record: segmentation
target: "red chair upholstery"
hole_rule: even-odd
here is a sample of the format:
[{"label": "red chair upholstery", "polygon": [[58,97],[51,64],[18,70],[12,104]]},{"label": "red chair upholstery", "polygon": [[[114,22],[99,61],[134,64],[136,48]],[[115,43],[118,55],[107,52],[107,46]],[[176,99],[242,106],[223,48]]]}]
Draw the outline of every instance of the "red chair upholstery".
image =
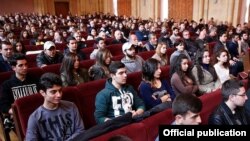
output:
[{"label": "red chair upholstery", "polygon": [[169,125],[174,121],[174,117],[172,113],[172,109],[167,109],[148,118],[143,120],[142,122],[144,125],[147,132],[148,140],[149,141],[154,141],[156,138],[158,134],[158,131],[159,125],[164,125],[162,124]]},{"label": "red chair upholstery", "polygon": [[64,51],[64,50],[67,46],[67,44],[65,43],[61,43],[63,44],[54,44],[56,45],[56,49],[62,52]]},{"label": "red chair upholstery", "polygon": [[128,84],[132,85],[134,89],[138,92],[138,89],[140,84],[142,80],[142,73],[140,72],[134,72],[129,74],[128,73],[127,80],[127,84]]},{"label": "red chair upholstery", "polygon": [[88,48],[89,47],[93,47],[94,43],[95,45],[95,40],[86,40],[85,42]]},{"label": "red chair upholstery", "polygon": [[94,48],[93,47],[90,47],[86,48],[80,50],[86,55],[86,59],[90,59],[90,54],[93,52]]},{"label": "red chair upholstery", "polygon": [[78,98],[80,102],[80,106],[82,107],[82,115],[85,126],[86,130],[87,129],[97,124],[96,123],[94,116],[95,106],[95,98],[98,92],[100,91],[104,88],[106,79],[100,79],[102,80],[90,81],[92,82],[83,83],[77,86],[77,87],[79,90]]},{"label": "red chair upholstery", "polygon": [[138,53],[139,57],[140,56],[145,60],[146,60],[152,57],[155,53],[154,49],[153,51],[147,51]]},{"label": "red chair upholstery", "polygon": [[88,69],[93,65],[95,64],[95,60],[84,60],[80,62],[80,66],[86,69]]},{"label": "red chair upholstery", "polygon": [[42,68],[44,72],[50,72],[60,75],[60,70],[61,64],[50,64],[52,65],[48,65]]},{"label": "red chair upholstery", "polygon": [[26,55],[26,58],[28,62],[29,68],[36,67],[37,67],[36,58],[38,54],[28,54],[30,55]]},{"label": "red chair upholstery", "polygon": [[23,140],[26,133],[27,125],[29,117],[33,112],[34,111],[41,105],[42,105],[43,101],[43,97],[39,94],[35,94],[33,95],[27,96],[16,100],[12,106],[14,119],[16,131],[17,135],[20,140]]},{"label": "red chair upholstery", "polygon": [[214,55],[213,54],[213,52],[216,42],[210,42],[212,43],[208,43],[208,48],[210,56]]},{"label": "red chair upholstery", "polygon": [[147,132],[146,132],[144,124],[140,123],[133,123],[135,124],[131,124],[121,128],[115,130],[100,136],[90,140],[93,141],[107,141],[113,136],[118,135],[122,135],[126,136],[130,138],[134,141],[145,141],[149,140],[147,138]]},{"label": "red chair upholstery", "polygon": [[167,57],[168,65],[170,65],[170,58],[171,54],[175,51],[175,48],[167,48],[166,55],[167,53]]},{"label": "red chair upholstery", "polygon": [[199,97],[201,99],[203,106],[202,110],[200,115],[201,115],[202,124],[208,124],[208,120],[211,113],[218,107],[222,100],[221,90],[219,90],[209,93],[203,95]]},{"label": "red chair upholstery", "polygon": [[[169,82],[170,82],[170,66],[166,65],[168,66],[161,67],[161,78],[163,78],[167,80]],[[170,84],[171,83],[169,83],[169,84]]]},{"label": "red chair upholstery", "polygon": [[113,56],[122,55],[123,55],[122,49],[122,45],[124,44],[112,44],[114,45],[110,45],[106,47],[109,51],[110,49],[110,51]]}]

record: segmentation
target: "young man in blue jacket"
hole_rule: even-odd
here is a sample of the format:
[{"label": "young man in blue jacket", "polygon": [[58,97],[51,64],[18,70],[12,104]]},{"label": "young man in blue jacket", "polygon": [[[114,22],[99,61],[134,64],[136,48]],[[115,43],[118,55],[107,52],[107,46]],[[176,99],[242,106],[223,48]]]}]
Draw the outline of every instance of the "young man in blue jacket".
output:
[{"label": "young man in blue jacket", "polygon": [[111,78],[107,79],[106,83],[105,88],[98,93],[96,97],[95,106],[96,107],[94,115],[96,120],[98,124],[105,122],[119,116],[121,116],[129,112],[133,113],[132,114],[132,117],[140,115],[144,112],[145,108],[143,101],[139,98],[136,92],[131,85],[127,85],[126,83],[127,79],[126,69],[124,64],[120,62],[113,62],[109,67],[111,75]]}]

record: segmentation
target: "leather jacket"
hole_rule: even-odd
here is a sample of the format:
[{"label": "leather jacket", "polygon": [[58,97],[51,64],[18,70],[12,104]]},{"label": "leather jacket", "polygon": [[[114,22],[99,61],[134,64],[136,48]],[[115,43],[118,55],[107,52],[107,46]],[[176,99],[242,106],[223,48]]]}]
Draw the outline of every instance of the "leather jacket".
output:
[{"label": "leather jacket", "polygon": [[217,125],[245,125],[249,124],[249,119],[247,119],[246,113],[243,108],[244,107],[237,107],[235,110],[235,114],[232,113],[232,112],[227,105],[226,105],[224,101],[212,114],[209,119],[208,123],[210,124]]}]

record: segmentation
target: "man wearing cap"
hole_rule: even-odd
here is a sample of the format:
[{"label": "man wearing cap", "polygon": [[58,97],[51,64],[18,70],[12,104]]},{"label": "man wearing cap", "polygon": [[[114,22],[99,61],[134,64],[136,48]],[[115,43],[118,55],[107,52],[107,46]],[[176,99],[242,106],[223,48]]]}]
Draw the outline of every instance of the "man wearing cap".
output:
[{"label": "man wearing cap", "polygon": [[63,54],[56,50],[56,48],[55,44],[51,41],[46,41],[44,45],[44,51],[43,51],[39,54],[38,55],[36,59],[37,65],[39,67],[44,67],[48,65],[53,64],[61,63],[63,58]]},{"label": "man wearing cap", "polygon": [[127,71],[127,73],[129,73],[141,71],[143,63],[144,63],[144,60],[139,56],[135,54],[135,47],[132,43],[128,42],[127,42],[123,44],[122,48],[123,52],[125,55],[126,56],[121,59],[121,62],[125,64]]}]

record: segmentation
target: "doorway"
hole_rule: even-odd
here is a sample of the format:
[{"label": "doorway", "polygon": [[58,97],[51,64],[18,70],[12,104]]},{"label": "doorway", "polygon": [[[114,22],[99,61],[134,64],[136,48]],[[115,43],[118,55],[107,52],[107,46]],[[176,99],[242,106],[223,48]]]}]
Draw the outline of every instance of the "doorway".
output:
[{"label": "doorway", "polygon": [[55,2],[55,13],[58,17],[61,13],[64,18],[69,14],[69,2]]}]

